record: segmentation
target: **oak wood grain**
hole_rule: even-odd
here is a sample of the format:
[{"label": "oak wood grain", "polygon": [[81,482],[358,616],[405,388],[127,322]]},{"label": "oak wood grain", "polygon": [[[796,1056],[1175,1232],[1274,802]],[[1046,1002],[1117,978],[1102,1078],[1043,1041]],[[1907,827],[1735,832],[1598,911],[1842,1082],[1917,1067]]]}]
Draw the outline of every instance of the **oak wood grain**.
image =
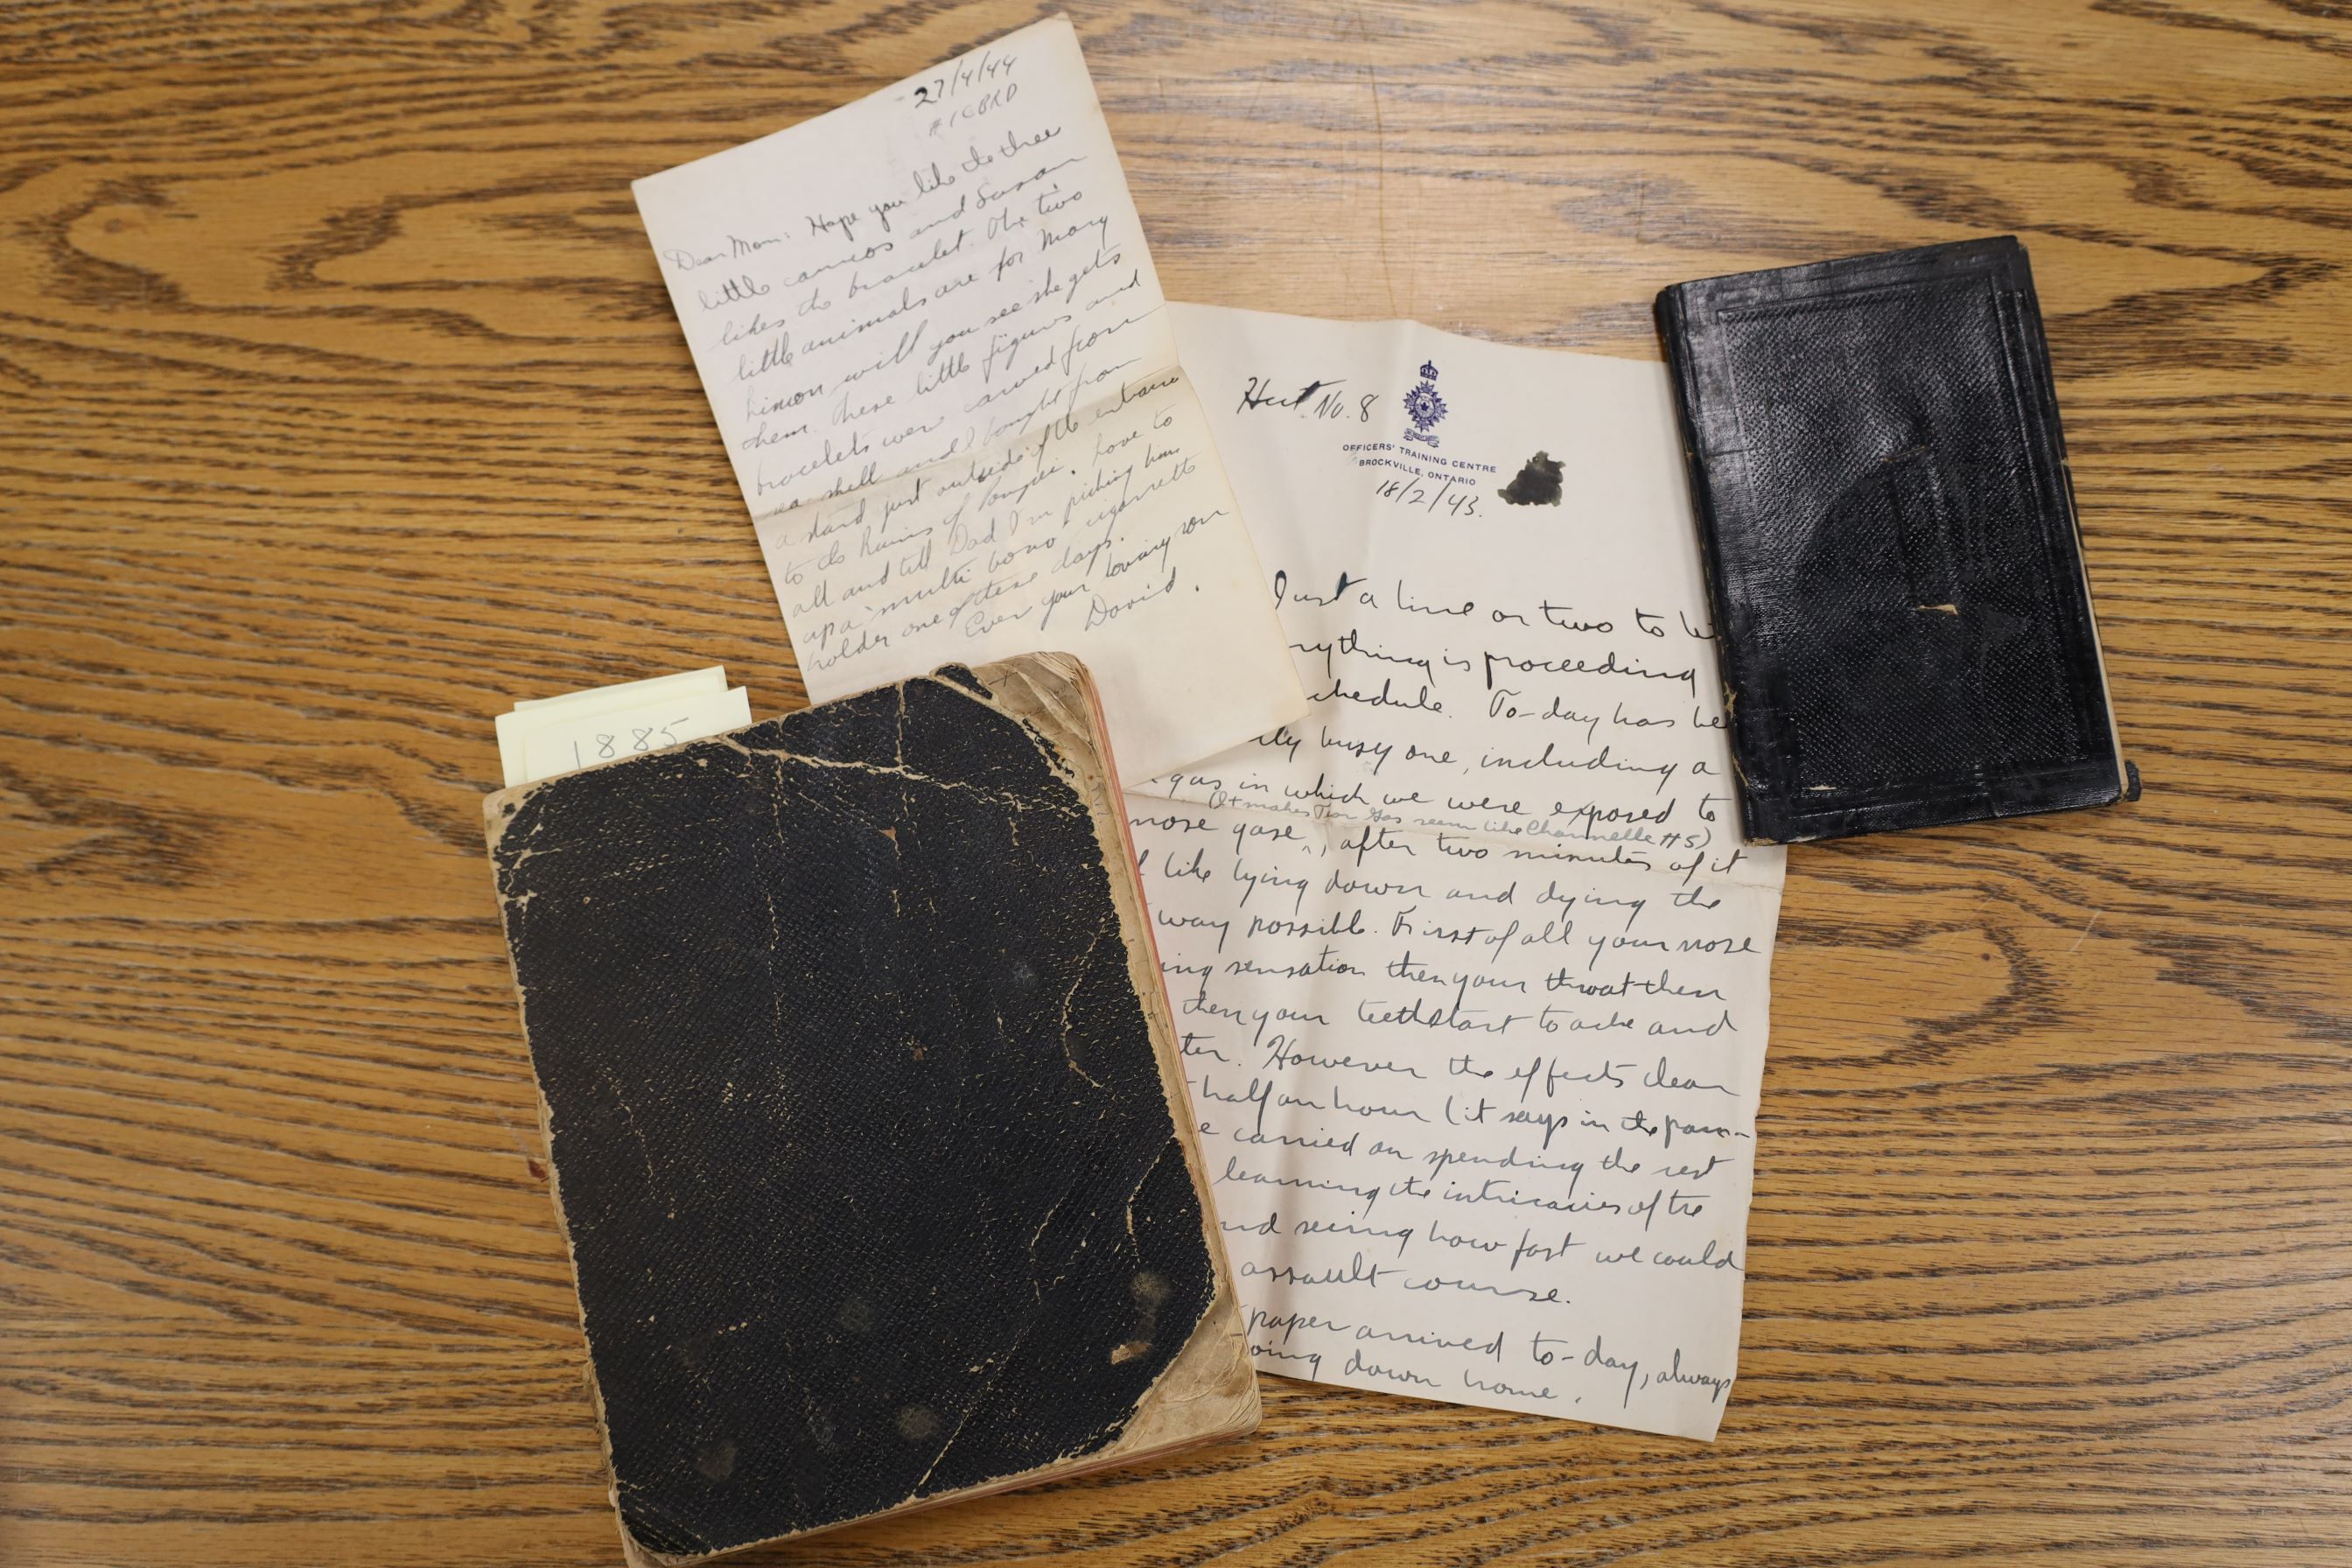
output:
[{"label": "oak wood grain", "polygon": [[[1651,293],[1703,274],[2003,231],[2027,240],[2046,312],[2120,725],[2147,794],[2131,808],[1799,848],[1791,854],[1762,1119],[1740,1384],[1714,1447],[1268,1380],[1265,1426],[1249,1442],[822,1538],[761,1563],[1019,1564],[1080,1549],[1107,1564],[2305,1564],[2352,1558],[2352,16],[2331,0],[2004,0],[1893,6],[1833,0],[1376,0],[1335,5],[1071,5],[1170,294],[1654,358]],[[628,0],[12,0],[0,37],[0,1563],[562,1565],[618,1560],[478,818],[509,699],[724,660],[765,714],[804,700],[753,539],[625,188],[630,179],[820,111],[1044,14],[1044,5]]]}]

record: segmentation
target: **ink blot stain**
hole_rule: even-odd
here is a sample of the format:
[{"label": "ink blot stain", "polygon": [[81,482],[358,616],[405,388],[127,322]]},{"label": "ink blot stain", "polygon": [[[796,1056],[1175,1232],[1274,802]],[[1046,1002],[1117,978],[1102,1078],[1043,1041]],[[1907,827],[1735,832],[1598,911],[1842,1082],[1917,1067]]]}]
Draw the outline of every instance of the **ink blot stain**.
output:
[{"label": "ink blot stain", "polygon": [[1549,458],[1546,452],[1538,450],[1507,486],[1497,493],[1510,505],[1559,505],[1562,494],[1562,464]]}]

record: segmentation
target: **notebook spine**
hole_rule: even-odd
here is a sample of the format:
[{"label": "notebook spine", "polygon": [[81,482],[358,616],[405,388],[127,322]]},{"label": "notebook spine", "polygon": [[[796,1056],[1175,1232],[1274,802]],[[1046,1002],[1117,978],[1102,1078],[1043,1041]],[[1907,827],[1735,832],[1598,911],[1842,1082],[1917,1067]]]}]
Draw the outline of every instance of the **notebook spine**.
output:
[{"label": "notebook spine", "polygon": [[1663,289],[1655,298],[1654,313],[1673,389],[1676,426],[1701,547],[1701,563],[1744,836],[1750,842],[1777,843],[1787,841],[1790,826],[1772,810],[1772,797],[1755,782],[1768,771],[1764,762],[1771,736],[1742,660],[1743,630],[1734,625],[1732,605],[1722,582],[1717,499],[1700,439],[1703,380],[1691,350],[1685,295],[1687,284]]}]

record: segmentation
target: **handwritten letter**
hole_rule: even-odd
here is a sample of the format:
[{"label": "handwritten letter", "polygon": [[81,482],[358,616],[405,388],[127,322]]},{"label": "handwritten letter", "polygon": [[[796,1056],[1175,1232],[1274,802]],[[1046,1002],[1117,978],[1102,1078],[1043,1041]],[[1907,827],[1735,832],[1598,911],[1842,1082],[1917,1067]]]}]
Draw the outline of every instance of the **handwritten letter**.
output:
[{"label": "handwritten letter", "polygon": [[794,128],[636,183],[638,202],[764,552],[812,698],[821,700],[937,667],[1048,647],[1077,652],[1096,675],[1125,778],[1150,777],[1297,717],[1304,705],[1237,506],[1175,347],[1142,232],[1069,23],[1057,17]]},{"label": "handwritten letter", "polygon": [[1398,322],[1357,326],[1177,306],[1179,337],[1258,538],[1311,712],[1240,748],[1129,793],[1130,816],[1220,1208],[1261,1371],[1406,1394],[1711,1438],[1736,1369],[1745,1232],[1782,852],[1738,840],[1717,680],[1664,375],[1658,366],[1496,346]]}]

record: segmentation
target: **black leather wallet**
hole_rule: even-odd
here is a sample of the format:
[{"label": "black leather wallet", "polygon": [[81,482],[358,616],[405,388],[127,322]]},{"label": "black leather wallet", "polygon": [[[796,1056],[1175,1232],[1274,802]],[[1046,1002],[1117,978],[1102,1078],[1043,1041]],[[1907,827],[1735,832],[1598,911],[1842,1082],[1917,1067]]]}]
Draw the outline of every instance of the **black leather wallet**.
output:
[{"label": "black leather wallet", "polygon": [[1657,322],[1674,379],[1721,656],[1745,828],[1751,840],[1788,842],[1942,825],[2115,802],[2126,784],[2095,632],[2046,346],[2024,247],[2006,237],[1687,282],[1657,296]]}]

